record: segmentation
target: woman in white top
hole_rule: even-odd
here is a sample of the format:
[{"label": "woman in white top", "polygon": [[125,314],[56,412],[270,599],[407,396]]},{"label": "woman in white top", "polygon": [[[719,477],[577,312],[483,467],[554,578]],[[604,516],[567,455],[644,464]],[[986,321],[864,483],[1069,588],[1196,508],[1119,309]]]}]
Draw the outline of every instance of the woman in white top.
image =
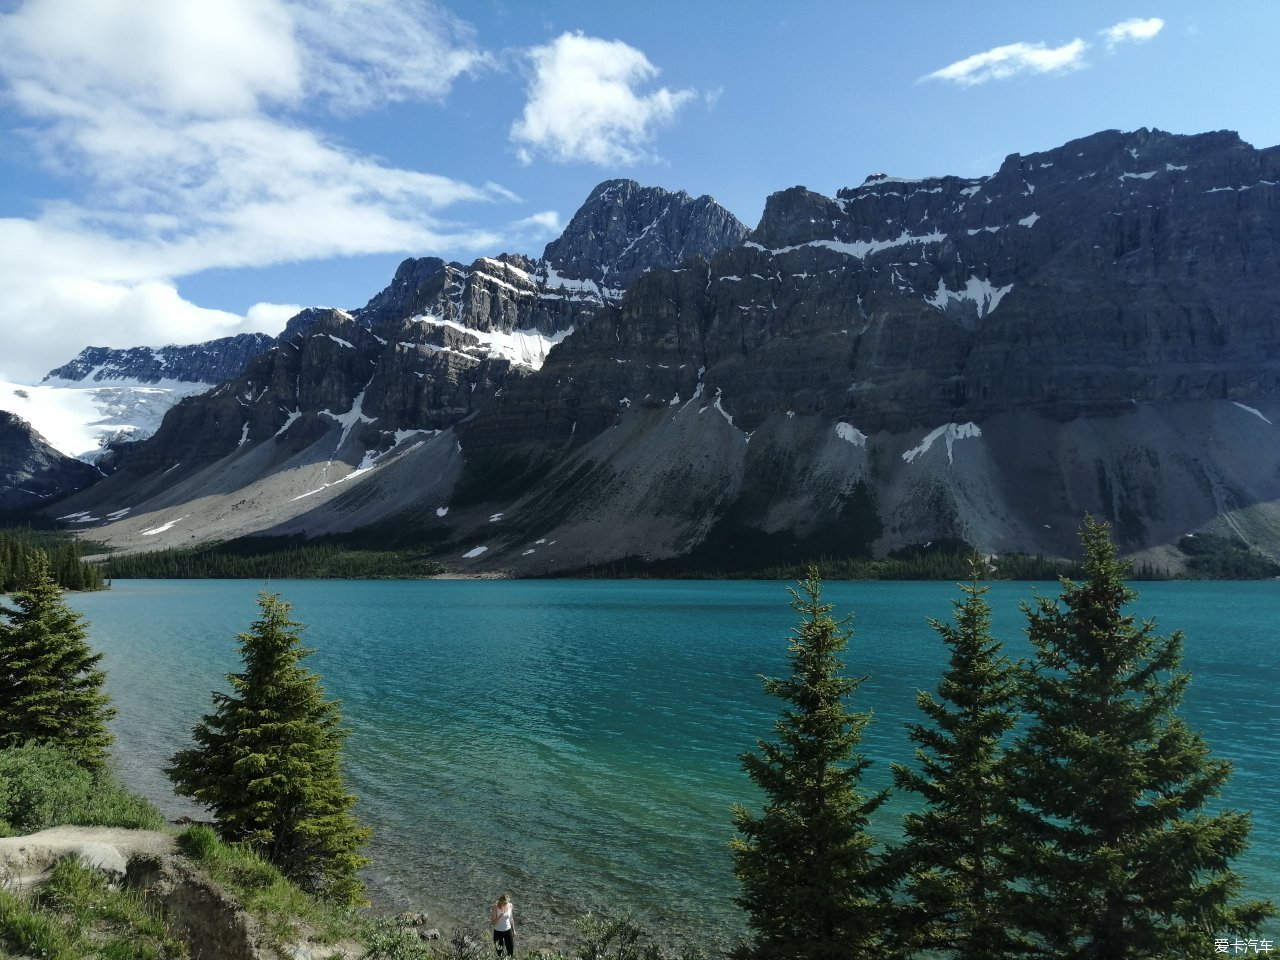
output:
[{"label": "woman in white top", "polygon": [[501,944],[505,949],[507,956],[511,956],[514,951],[514,928],[513,905],[507,894],[502,894],[491,908],[491,924],[493,931],[493,939],[495,944]]}]

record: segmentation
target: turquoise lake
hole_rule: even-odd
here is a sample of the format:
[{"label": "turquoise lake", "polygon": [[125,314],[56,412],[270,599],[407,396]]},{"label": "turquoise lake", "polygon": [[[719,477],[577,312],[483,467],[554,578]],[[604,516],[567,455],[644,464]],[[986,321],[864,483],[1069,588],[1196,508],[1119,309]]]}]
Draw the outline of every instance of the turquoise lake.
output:
[{"label": "turquoise lake", "polygon": [[[732,939],[739,922],[730,867],[731,805],[758,800],[737,759],[759,737],[770,737],[779,704],[761,692],[759,677],[787,671],[787,636],[796,621],[783,583],[771,582],[621,581],[275,581],[268,586],[291,601],[328,696],[340,699],[351,735],[345,756],[361,819],[376,828],[367,880],[376,903],[394,909],[427,909],[439,926],[484,929],[488,904],[503,890],[513,895],[525,945],[554,940],[582,911],[635,915],[648,925],[716,947]],[[259,583],[243,581],[117,581],[109,593],[72,595],[69,602],[89,618],[94,646],[105,651],[121,774],[172,816],[199,812],[174,796],[160,771],[239,663],[234,637],[254,620]],[[1253,812],[1253,847],[1237,865],[1251,892],[1280,902],[1280,773],[1274,756],[1280,736],[1280,583],[1143,583],[1133,612],[1156,617],[1162,634],[1179,628],[1186,634],[1185,665],[1194,675],[1183,713],[1235,770],[1222,803]],[[925,618],[948,619],[959,589],[948,583],[831,582],[823,595],[842,614],[853,613],[855,634],[845,659],[852,675],[869,675],[852,704],[875,713],[862,747],[874,760],[867,786],[888,785],[888,762],[912,757],[903,723],[919,721],[915,691],[936,688],[948,652]],[[1058,585],[998,583],[991,590],[996,632],[1014,658],[1029,653],[1018,603]],[[895,796],[880,814],[879,831],[891,838],[909,802]],[[1262,933],[1280,940],[1280,926]]]}]

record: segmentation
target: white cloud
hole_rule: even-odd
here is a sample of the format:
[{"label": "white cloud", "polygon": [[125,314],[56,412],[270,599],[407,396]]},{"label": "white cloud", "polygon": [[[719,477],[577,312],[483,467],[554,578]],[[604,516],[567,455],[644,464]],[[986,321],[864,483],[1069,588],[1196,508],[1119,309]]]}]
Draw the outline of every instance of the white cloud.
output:
[{"label": "white cloud", "polygon": [[1145,42],[1158,34],[1164,26],[1164,21],[1160,18],[1139,19],[1131,18],[1099,31],[1106,40],[1109,48],[1125,42]]},{"label": "white cloud", "polygon": [[977,85],[993,80],[1005,79],[1021,73],[1050,73],[1081,68],[1088,45],[1081,39],[1077,38],[1058,47],[1048,47],[1043,43],[1017,43],[996,47],[960,60],[927,75],[923,79],[945,80],[967,86]]},{"label": "white cloud", "polygon": [[457,79],[488,64],[463,23],[421,0],[31,0],[0,17],[0,90],[22,119],[22,135],[39,162],[77,185],[77,199],[50,202],[33,218],[0,221],[0,272],[7,295],[0,303],[0,333],[7,365],[37,374],[68,357],[92,338],[106,345],[189,341],[275,324],[282,312],[263,308],[243,317],[194,305],[178,296],[176,278],[213,267],[242,267],[377,252],[417,252],[441,247],[485,249],[500,241],[498,236],[441,219],[441,210],[461,203],[513,202],[515,195],[493,183],[477,185],[422,171],[395,167],[334,142],[310,122],[317,107],[347,113],[398,101],[443,99]]},{"label": "white cloud", "polygon": [[314,88],[340,110],[362,110],[382,103],[422,99],[439,99],[448,94],[456,78],[490,67],[491,57],[475,48],[470,28],[427,2],[388,3],[383,0],[296,0],[294,14],[308,51],[307,63]]},{"label": "white cloud", "polygon": [[608,41],[575,33],[564,33],[549,44],[532,48],[528,54],[534,68],[528,100],[521,118],[512,125],[510,135],[521,161],[527,163],[540,154],[559,162],[585,161],[601,165],[634,163],[649,158],[648,147],[658,126],[673,121],[682,106],[697,97],[695,90],[671,90],[665,87],[646,94],[637,90],[660,72],[640,51],[620,41]]},{"label": "white cloud", "polygon": [[552,210],[537,213],[514,222],[511,226],[518,229],[525,228],[535,228],[551,235],[556,235],[563,231],[564,224],[558,212]]}]

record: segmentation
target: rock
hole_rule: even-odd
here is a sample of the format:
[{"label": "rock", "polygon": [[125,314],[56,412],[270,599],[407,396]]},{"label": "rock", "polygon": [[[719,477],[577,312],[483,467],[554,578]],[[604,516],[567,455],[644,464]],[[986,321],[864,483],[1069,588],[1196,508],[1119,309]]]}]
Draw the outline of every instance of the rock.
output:
[{"label": "rock", "polygon": [[597,186],[569,223],[561,237],[547,245],[543,259],[562,276],[594,281],[609,287],[628,288],[643,271],[656,268],[673,268],[693,257],[710,257],[743,241],[749,230],[708,195],[693,200],[683,191],[672,193],[657,187],[645,187],[630,179],[609,180]]},{"label": "rock", "polygon": [[399,914],[394,918],[396,923],[402,926],[418,926],[426,924],[429,919],[428,914],[424,912],[407,911]]},{"label": "rock", "polygon": [[101,479],[101,471],[79,460],[66,456],[55,449],[26,421],[14,414],[0,410],[0,511],[14,511],[32,508],[56,501]]},{"label": "rock", "polygon": [[44,380],[64,380],[78,383],[122,380],[143,383],[154,383],[164,380],[172,380],[214,384],[239,375],[249,361],[272,345],[274,338],[265,334],[255,333],[237,335],[189,345],[171,345],[159,348],[143,347],[120,349],[88,347],[66,364],[50,371]]},{"label": "rock", "polygon": [[115,879],[123,878],[126,874],[128,860],[139,855],[155,855],[174,852],[175,848],[173,837],[162,832],[89,827],[64,827],[53,828],[24,836],[0,838],[0,874],[20,887],[38,886],[59,860],[72,855],[92,869],[98,869]]},{"label": "rock", "polygon": [[127,867],[127,859],[117,847],[107,843],[89,841],[74,849],[73,854],[83,865],[105,875],[114,882],[124,879]]}]

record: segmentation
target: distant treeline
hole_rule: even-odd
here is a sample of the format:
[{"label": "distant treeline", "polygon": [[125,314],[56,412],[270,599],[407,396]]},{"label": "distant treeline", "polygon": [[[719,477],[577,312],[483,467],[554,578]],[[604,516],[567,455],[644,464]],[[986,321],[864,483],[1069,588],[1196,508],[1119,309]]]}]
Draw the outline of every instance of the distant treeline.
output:
[{"label": "distant treeline", "polygon": [[[965,580],[969,575],[971,561],[979,551],[962,540],[952,539],[901,548],[882,559],[836,554],[813,554],[799,560],[792,556],[770,557],[770,552],[707,550],[700,546],[688,555],[659,560],[631,557],[556,574],[567,578],[634,579],[655,578],[701,579],[764,579],[793,580],[803,578],[808,567],[815,566],[825,580]],[[1252,580],[1280,577],[1280,564],[1243,542],[1219,536],[1204,534],[1182,537],[1177,546],[1186,559],[1180,571],[1141,560],[1130,565],[1128,579],[1138,581],[1185,579],[1229,579]],[[984,579],[1032,581],[1082,578],[1079,562],[1022,553],[987,555]]]},{"label": "distant treeline", "polygon": [[0,593],[9,593],[23,588],[27,581],[35,558],[40,554],[47,559],[50,575],[63,589],[80,591],[105,589],[104,575],[99,567],[82,559],[82,546],[69,533],[20,527],[0,529]]},{"label": "distant treeline", "polygon": [[192,548],[174,548],[144,553],[112,556],[104,563],[103,572],[110,578],[187,579],[353,579],[426,577],[444,572],[443,564],[424,558],[420,551],[359,549],[335,540],[306,542],[291,538],[256,538]]},{"label": "distant treeline", "polygon": [[[806,563],[818,569],[825,580],[963,580],[970,575],[970,564],[976,553],[971,549],[930,549],[914,548],[878,560],[845,556],[816,556]],[[800,562],[770,563],[763,557],[760,562],[694,567],[684,558],[651,561],[631,557],[610,563],[597,565],[562,574],[567,577],[612,579],[649,578],[706,579],[752,579],[795,580],[804,576],[806,564]],[[1079,563],[1023,554],[1006,554],[989,559],[984,576],[993,580],[1055,580],[1061,576],[1077,579],[1080,575]],[[1160,579],[1140,572],[1135,572],[1136,579]]]},{"label": "distant treeline", "polygon": [[[326,579],[415,578],[444,574],[448,567],[430,556],[439,550],[439,543],[379,549],[374,537],[362,534],[307,540],[295,537],[246,538],[217,544],[109,557],[98,578],[216,579]],[[658,560],[636,557],[555,573],[558,578],[615,579],[801,579],[812,564],[829,580],[966,580],[976,548],[960,539],[948,539],[898,549],[881,559],[835,551],[803,551],[766,538],[758,543],[701,545],[685,556]],[[1262,579],[1280,576],[1280,564],[1238,540],[1203,534],[1181,538],[1178,545],[1185,558],[1185,568],[1177,572],[1144,561],[1132,564],[1129,575],[1131,580],[1206,579]],[[984,575],[987,579],[1031,581],[1082,577],[1078,562],[1019,553],[988,556]],[[52,561],[62,577],[67,543],[62,541],[62,561]],[[74,585],[74,574],[69,574],[71,589],[93,589]]]}]

